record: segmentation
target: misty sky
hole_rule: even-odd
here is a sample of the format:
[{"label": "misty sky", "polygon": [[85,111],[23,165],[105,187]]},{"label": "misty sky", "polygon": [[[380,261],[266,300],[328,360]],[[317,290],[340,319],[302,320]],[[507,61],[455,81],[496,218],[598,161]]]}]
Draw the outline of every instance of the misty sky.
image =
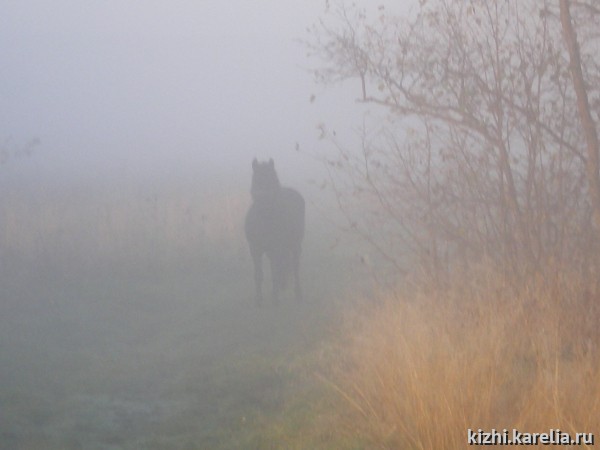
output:
[{"label": "misty sky", "polygon": [[[296,142],[310,152],[320,145],[316,125],[320,122],[345,124],[350,128],[359,108],[354,104],[354,91],[341,92],[315,85],[307,69],[318,64],[306,58],[306,49],[297,39],[307,38],[306,27],[317,21],[325,9],[325,0],[291,0],[101,1],[57,0],[49,1],[4,1],[0,7],[1,70],[0,80],[0,145],[19,148],[35,137],[42,141],[30,162],[15,161],[1,168],[6,173],[23,164],[37,167],[36,171],[66,178],[102,176],[120,177],[177,176],[178,172],[201,173],[208,170],[240,172],[249,169],[252,157],[274,157],[280,166],[292,167],[307,158],[294,151]],[[309,100],[313,93],[318,97],[313,104]]]}]

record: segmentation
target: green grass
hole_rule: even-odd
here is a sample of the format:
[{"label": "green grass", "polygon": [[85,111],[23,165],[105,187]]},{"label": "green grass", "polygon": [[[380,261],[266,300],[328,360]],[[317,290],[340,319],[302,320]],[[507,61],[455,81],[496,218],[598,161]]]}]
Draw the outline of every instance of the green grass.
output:
[{"label": "green grass", "polygon": [[2,281],[4,302],[0,305],[0,448],[13,449],[204,449],[339,448],[329,428],[321,429],[317,423],[329,392],[315,376],[321,344],[335,326],[338,315],[331,294],[341,286],[342,273],[331,270],[332,263],[309,249],[304,277],[313,281],[306,286],[306,304],[296,304],[291,293],[279,306],[267,305],[258,309],[254,304],[250,261],[212,250],[180,264],[152,265],[141,259],[138,264],[121,264],[53,265],[51,260],[11,264],[3,273]]}]

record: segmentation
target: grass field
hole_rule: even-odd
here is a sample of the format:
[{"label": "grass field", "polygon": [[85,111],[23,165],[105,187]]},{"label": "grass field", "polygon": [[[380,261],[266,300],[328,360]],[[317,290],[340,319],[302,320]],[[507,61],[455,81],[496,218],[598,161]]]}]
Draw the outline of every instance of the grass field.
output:
[{"label": "grass field", "polygon": [[[548,433],[552,430],[560,430],[574,438],[576,433],[593,433],[597,441],[600,431],[600,373],[598,309],[584,298],[585,286],[577,275],[565,271],[550,279],[529,279],[522,285],[509,284],[494,271],[484,269],[457,276],[441,290],[420,284],[377,295],[377,302],[366,303],[351,312],[345,322],[346,331],[340,333],[340,349],[324,379],[343,399],[345,415],[336,412],[338,432],[362,443],[362,448],[409,449],[467,449],[467,430],[507,430],[509,438],[513,439],[513,428],[522,433]],[[533,448],[565,448],[564,446],[537,444]],[[591,444],[566,448],[592,448]]]},{"label": "grass field", "polygon": [[[305,304],[296,304],[291,294],[278,306],[255,307],[253,300],[252,266],[240,231],[245,205],[234,196],[196,200],[179,196],[140,202],[111,197],[96,208],[82,200],[60,196],[41,201],[9,197],[4,215],[0,314],[0,449],[136,449],[331,448],[333,438],[315,422],[324,391],[314,377],[322,343],[337,325],[339,307],[350,274],[342,267],[347,258],[329,251],[327,240],[309,230],[304,258]],[[217,211],[216,203],[230,205]]]},{"label": "grass field", "polygon": [[310,421],[311,398],[304,398],[302,407],[294,406],[293,419],[282,419],[290,399],[312,394],[312,376],[306,369],[311,354],[325,335],[335,317],[333,304],[323,301],[324,288],[308,287],[306,304],[295,304],[291,297],[278,306],[255,307],[252,301],[252,279],[241,263],[227,268],[200,265],[186,270],[134,275],[119,268],[88,273],[56,271],[46,268],[44,273],[33,273],[26,267],[3,280],[0,368],[2,383],[0,394],[1,448],[74,448],[269,448],[289,434],[294,426],[290,422]]},{"label": "grass field", "polygon": [[[353,249],[335,245],[335,235],[318,228],[313,216],[304,251],[305,304],[294,303],[291,293],[278,305],[254,306],[251,266],[239,228],[245,206],[234,195],[220,217],[205,216],[191,199],[177,197],[142,203],[81,209],[75,201],[28,209],[16,200],[9,202],[11,219],[3,230],[0,317],[0,449],[466,449],[468,428],[517,428],[525,432],[546,432],[553,427],[569,433],[586,432],[600,436],[600,365],[598,355],[597,307],[583,301],[585,287],[576,274],[561,272],[552,280],[534,279],[515,287],[489,269],[457,276],[441,290],[422,282],[399,281],[397,289],[373,289],[368,273],[377,269],[361,267]],[[206,202],[202,211],[212,211],[212,202]]]}]

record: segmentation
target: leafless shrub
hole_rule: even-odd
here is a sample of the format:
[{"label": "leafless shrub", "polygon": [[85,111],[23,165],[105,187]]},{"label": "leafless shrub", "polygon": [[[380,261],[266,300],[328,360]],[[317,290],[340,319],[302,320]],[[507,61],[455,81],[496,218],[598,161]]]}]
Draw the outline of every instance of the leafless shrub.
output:
[{"label": "leafless shrub", "polygon": [[[359,101],[380,106],[388,116],[373,127],[364,129],[359,151],[335,143],[336,155],[326,158],[331,184],[351,226],[393,264],[405,266],[407,250],[416,257],[426,271],[439,278],[449,266],[468,266],[490,259],[508,275],[517,276],[546,272],[549,267],[574,266],[588,269],[597,266],[595,244],[598,235],[592,219],[595,214],[593,168],[578,112],[578,100],[573,85],[569,55],[562,33],[558,1],[495,1],[421,0],[419,9],[409,18],[396,17],[380,6],[372,20],[367,11],[341,4],[312,29],[311,50],[324,61],[315,76],[322,82],[338,82],[351,78],[360,79]],[[600,60],[597,53],[599,15],[586,10],[592,3],[574,2],[572,20],[581,43],[581,66],[592,115],[597,128],[600,99]],[[369,206],[368,214],[356,207],[358,203]]]}]

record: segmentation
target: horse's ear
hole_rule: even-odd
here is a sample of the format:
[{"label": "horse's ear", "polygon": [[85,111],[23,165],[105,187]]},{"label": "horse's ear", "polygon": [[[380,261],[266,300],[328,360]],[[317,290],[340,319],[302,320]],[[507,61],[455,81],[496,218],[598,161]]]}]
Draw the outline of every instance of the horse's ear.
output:
[{"label": "horse's ear", "polygon": [[256,158],[254,158],[252,162],[252,166],[253,170],[256,170],[257,166],[258,166],[258,162]]},{"label": "horse's ear", "polygon": [[270,167],[274,169],[274,160],[271,158],[270,157],[269,162]]}]

